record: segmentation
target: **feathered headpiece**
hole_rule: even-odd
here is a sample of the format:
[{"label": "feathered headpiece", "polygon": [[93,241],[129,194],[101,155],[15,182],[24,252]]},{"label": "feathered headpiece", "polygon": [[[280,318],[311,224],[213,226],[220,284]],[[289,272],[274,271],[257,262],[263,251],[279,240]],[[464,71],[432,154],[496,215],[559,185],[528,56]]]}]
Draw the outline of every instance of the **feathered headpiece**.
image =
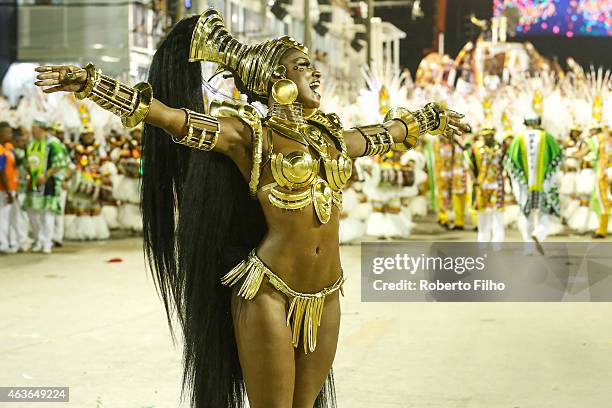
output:
[{"label": "feathered headpiece", "polygon": [[609,70],[604,71],[601,66],[597,71],[591,66],[591,70],[586,75],[586,83],[587,81],[586,91],[587,99],[591,102],[592,110],[592,118],[590,128],[601,128],[604,109],[603,103],[605,94],[610,92],[612,88],[612,72]]}]

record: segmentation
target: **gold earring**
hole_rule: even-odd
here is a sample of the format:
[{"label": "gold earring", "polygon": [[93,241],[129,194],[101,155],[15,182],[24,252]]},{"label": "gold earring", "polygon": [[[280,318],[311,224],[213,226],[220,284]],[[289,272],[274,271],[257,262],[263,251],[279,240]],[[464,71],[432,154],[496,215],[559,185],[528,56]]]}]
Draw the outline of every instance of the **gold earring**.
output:
[{"label": "gold earring", "polygon": [[289,105],[293,103],[297,98],[298,94],[298,90],[297,86],[294,82],[289,79],[284,78],[276,81],[272,87],[272,97],[274,101],[282,105]]},{"label": "gold earring", "polygon": [[282,105],[288,105],[293,103],[297,99],[298,93],[297,85],[292,81],[286,78],[286,67],[283,65],[279,65],[275,67],[273,74],[280,78],[273,85],[271,95],[274,101]]}]

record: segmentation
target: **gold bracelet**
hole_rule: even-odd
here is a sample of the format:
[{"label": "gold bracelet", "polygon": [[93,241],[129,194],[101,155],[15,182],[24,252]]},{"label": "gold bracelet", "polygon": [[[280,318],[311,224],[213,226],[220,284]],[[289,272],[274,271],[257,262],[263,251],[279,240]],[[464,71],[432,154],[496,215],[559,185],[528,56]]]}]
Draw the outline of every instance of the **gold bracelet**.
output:
[{"label": "gold bracelet", "polygon": [[203,114],[184,108],[181,109],[186,113],[187,118],[186,122],[188,127],[187,134],[180,139],[172,138],[176,143],[184,145],[188,147],[206,151],[212,150],[216,144],[220,133],[220,122],[214,117],[209,115]]},{"label": "gold bracelet", "polygon": [[80,100],[87,98],[90,95],[99,74],[95,67],[92,63],[88,63],[83,69],[87,72],[87,79],[81,91],[75,92],[75,96]]},{"label": "gold bracelet", "polygon": [[369,156],[386,153],[390,150],[394,143],[392,136],[386,127],[380,124],[361,126],[354,128],[365,138],[366,146],[362,156]]},{"label": "gold bracelet", "polygon": [[103,108],[115,114],[121,118],[122,124],[126,127],[135,127],[145,119],[149,111],[153,98],[153,91],[151,85],[145,82],[138,83],[134,87],[130,87],[108,76],[102,74],[96,70],[94,65],[89,63],[84,68],[87,73],[87,80],[82,90],[75,92],[75,96],[79,99],[89,98]]},{"label": "gold bracelet", "polygon": [[439,115],[432,105],[428,104],[422,109],[412,112],[403,108],[392,108],[385,116],[384,121],[398,120],[406,127],[406,135],[404,139],[401,143],[394,143],[392,149],[395,151],[405,151],[414,148],[418,143],[421,137],[426,133],[434,131],[439,127]]}]

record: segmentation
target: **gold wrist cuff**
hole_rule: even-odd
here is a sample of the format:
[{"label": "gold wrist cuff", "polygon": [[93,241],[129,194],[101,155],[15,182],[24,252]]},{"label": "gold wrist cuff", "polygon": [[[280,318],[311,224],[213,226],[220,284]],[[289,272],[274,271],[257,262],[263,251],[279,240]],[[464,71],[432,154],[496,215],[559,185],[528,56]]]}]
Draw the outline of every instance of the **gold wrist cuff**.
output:
[{"label": "gold wrist cuff", "polygon": [[96,70],[94,65],[90,63],[84,68],[88,75],[87,80],[82,90],[75,93],[75,96],[79,99],[89,98],[103,108],[115,114],[120,117],[123,125],[127,127],[135,127],[145,119],[150,108],[153,98],[153,93],[151,85],[145,82],[141,82],[132,88],[112,78],[102,74]]},{"label": "gold wrist cuff", "polygon": [[131,114],[121,117],[122,124],[126,127],[131,128],[135,127],[139,124],[144,121],[150,109],[151,104],[153,100],[153,90],[150,84],[146,82],[140,82],[133,87],[136,92],[137,98],[135,103],[136,107]]},{"label": "gold wrist cuff", "polygon": [[75,96],[80,100],[87,98],[90,95],[99,74],[96,70],[94,65],[92,63],[88,63],[83,69],[87,72],[87,79],[85,84],[81,91],[75,92]]},{"label": "gold wrist cuff", "polygon": [[391,149],[395,151],[405,151],[414,148],[418,143],[421,137],[426,133],[431,132],[438,127],[438,114],[431,106],[427,105],[424,108],[413,112],[403,108],[392,108],[385,116],[384,121],[397,120],[401,122],[406,127],[406,138],[400,143],[395,143]]},{"label": "gold wrist cuff", "polygon": [[180,139],[172,138],[176,143],[184,145],[191,148],[195,148],[200,150],[209,151],[213,149],[217,142],[220,131],[220,123],[216,118],[209,115],[203,114],[185,108],[181,109],[187,114],[187,124],[188,130],[186,135]]},{"label": "gold wrist cuff", "polygon": [[394,143],[393,139],[387,128],[380,124],[372,125],[356,127],[354,128],[361,133],[365,139],[366,143],[366,147],[363,156],[369,156],[386,153],[390,150]]}]

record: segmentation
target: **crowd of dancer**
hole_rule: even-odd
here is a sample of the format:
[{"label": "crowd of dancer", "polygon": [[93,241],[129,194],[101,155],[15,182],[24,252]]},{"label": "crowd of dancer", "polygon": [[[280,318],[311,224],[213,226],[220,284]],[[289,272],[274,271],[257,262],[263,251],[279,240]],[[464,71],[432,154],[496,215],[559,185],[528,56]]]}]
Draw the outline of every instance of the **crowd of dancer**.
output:
[{"label": "crowd of dancer", "polygon": [[416,106],[423,100],[438,100],[464,113],[474,132],[452,140],[429,135],[416,149],[402,154],[394,153],[383,157],[358,159],[355,163],[354,182],[346,193],[347,199],[341,225],[341,241],[347,243],[374,237],[398,239],[408,238],[415,224],[428,213],[435,214],[440,225],[449,230],[475,229],[478,242],[504,242],[507,228],[517,228],[524,241],[533,243],[534,250],[542,250],[541,244],[549,235],[574,234],[581,238],[589,232],[594,239],[607,237],[612,194],[610,184],[612,141],[610,129],[612,95],[610,73],[601,70],[586,72],[576,66],[562,76],[547,72],[526,75],[491,87],[483,86],[478,89],[468,82],[451,87],[444,81],[414,84],[407,75],[367,72],[368,89],[362,91],[355,106],[332,108],[356,121],[366,123],[385,113],[389,106]]},{"label": "crowd of dancer", "polygon": [[[64,240],[86,240],[109,239],[111,229],[142,231],[142,225],[139,207],[140,198],[139,187],[142,127],[126,131],[110,128],[100,136],[92,124],[84,123],[78,128],[71,127],[69,132],[62,121],[51,122],[45,119],[45,115],[28,119],[19,116],[18,108],[0,110],[0,253],[32,252],[51,253],[54,246],[61,246]],[[22,104],[28,104],[27,99],[22,99]]]},{"label": "crowd of dancer", "polygon": [[[338,106],[333,95],[325,108],[337,112],[350,122],[363,123],[379,120],[391,106],[420,106],[424,100],[438,100],[459,111],[465,112],[474,132],[453,140],[429,135],[414,150],[356,159],[351,183],[346,190],[341,217],[341,243],[351,243],[373,238],[386,239],[404,239],[410,236],[416,224],[429,214],[435,214],[439,225],[448,230],[474,229],[478,242],[504,242],[506,228],[517,228],[523,239],[539,245],[549,235],[566,233],[581,234],[592,232],[595,238],[607,236],[611,198],[610,182],[612,142],[605,102],[610,99],[610,75],[601,71],[578,75],[570,72],[564,79],[540,74],[526,78],[518,83],[496,84],[496,88],[477,91],[466,85],[451,87],[441,83],[413,84],[407,74],[377,75],[370,71],[365,74],[367,83],[354,104]],[[0,104],[0,244],[0,252],[39,251],[50,253],[53,245],[61,245],[64,239],[77,240],[108,239],[112,229],[140,231],[139,194],[141,127],[126,131],[94,105],[76,104],[70,100],[56,101],[54,106],[62,111],[62,120],[46,121],[30,112],[40,113],[42,105],[37,97],[22,99],[19,106],[11,108],[6,101]]]}]

